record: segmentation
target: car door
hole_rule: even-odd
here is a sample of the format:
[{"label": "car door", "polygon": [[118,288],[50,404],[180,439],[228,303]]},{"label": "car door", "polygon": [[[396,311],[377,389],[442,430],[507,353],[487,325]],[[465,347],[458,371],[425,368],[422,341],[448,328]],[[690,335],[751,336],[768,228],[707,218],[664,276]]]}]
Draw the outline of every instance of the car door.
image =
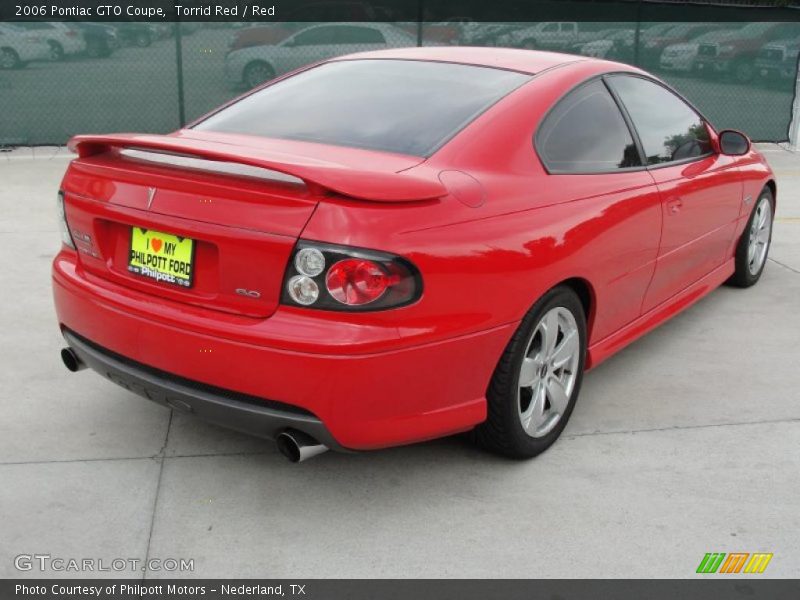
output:
[{"label": "car door", "polygon": [[663,213],[663,224],[655,273],[644,300],[643,311],[650,310],[722,265],[728,255],[742,203],[742,183],[734,158],[715,153],[712,148],[708,126],[703,118],[685,101],[662,84],[637,75],[617,74],[606,78],[632,121],[651,173],[659,190]]},{"label": "car door", "polygon": [[564,236],[575,249],[574,263],[586,269],[585,275],[592,283],[597,301],[592,336],[595,341],[606,337],[639,317],[643,298],[654,272],[662,220],[660,197],[654,181],[643,162],[628,124],[603,81],[596,78],[577,87],[560,100],[544,119],[535,136],[537,154],[550,176],[546,191],[534,190],[538,194],[547,193],[563,202],[564,214],[576,223]]}]

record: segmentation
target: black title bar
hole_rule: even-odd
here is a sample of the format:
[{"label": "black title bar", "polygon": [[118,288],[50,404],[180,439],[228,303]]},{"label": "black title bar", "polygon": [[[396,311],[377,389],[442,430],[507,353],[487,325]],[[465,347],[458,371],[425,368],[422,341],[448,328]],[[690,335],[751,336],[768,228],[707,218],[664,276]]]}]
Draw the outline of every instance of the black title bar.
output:
[{"label": "black title bar", "polygon": [[162,22],[182,21],[257,22],[323,22],[327,21],[426,22],[511,22],[578,21],[627,22],[639,20],[660,21],[791,21],[800,19],[800,0],[710,0],[691,2],[644,0],[217,0],[1,0],[0,5],[0,21],[87,21],[108,22],[131,21]]}]

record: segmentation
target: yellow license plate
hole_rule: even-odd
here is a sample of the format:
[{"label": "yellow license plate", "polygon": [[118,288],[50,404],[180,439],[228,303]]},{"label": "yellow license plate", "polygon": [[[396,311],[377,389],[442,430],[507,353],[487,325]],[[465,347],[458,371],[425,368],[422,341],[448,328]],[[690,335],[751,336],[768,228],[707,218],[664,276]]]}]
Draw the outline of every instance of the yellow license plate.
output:
[{"label": "yellow license plate", "polygon": [[194,241],[189,238],[180,237],[175,235],[137,227],[133,227],[131,231],[131,240],[128,267],[129,272],[155,280],[187,288],[191,287],[193,282],[194,258]]}]

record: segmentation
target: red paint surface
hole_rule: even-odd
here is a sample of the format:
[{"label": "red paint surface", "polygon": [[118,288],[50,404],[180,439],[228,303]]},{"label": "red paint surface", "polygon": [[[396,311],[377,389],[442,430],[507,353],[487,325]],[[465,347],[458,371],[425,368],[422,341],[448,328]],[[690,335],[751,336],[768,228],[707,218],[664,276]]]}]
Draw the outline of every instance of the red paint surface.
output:
[{"label": "red paint surface", "polygon": [[[530,143],[540,120],[559,98],[578,83],[607,71],[637,71],[631,67],[595,60],[564,59],[554,54],[488,49],[430,48],[391,51],[367,56],[444,60],[543,72],[485,112],[428,159],[314,144],[182,130],[169,136],[138,135],[86,136],[72,142],[81,155],[70,166],[62,184],[70,227],[91,239],[77,242],[80,252],[64,248],[53,264],[54,295],[60,324],[132,360],[209,384],[304,407],[319,416],[342,446],[358,449],[413,442],[468,429],[486,418],[485,392],[497,361],[523,315],[545,291],[564,281],[578,282],[590,291],[588,366],[593,366],[716,287],[732,272],[733,251],[749,213],[743,198],[755,198],[773,174],[755,149],[743,157],[714,156],[679,166],[597,175],[548,175]],[[381,312],[343,313],[284,306],[279,303],[286,264],[298,238],[386,251],[409,259],[420,271],[425,291],[417,303]],[[195,285],[186,290],[142,279],[126,272],[126,253],[133,224],[196,239]],[[127,145],[273,169],[301,178],[307,185],[275,183],[148,164],[121,158],[116,150]],[[237,287],[260,292],[258,299],[235,294]],[[151,207],[147,209],[149,187],[158,188]]]}]

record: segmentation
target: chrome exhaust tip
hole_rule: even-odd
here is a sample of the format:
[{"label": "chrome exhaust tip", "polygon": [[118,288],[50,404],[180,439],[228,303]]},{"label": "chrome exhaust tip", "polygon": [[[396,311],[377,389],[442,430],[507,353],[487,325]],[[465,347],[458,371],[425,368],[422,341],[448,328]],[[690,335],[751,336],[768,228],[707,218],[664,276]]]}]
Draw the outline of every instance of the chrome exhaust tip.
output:
[{"label": "chrome exhaust tip", "polygon": [[68,347],[64,347],[60,352],[61,358],[64,365],[70,372],[77,372],[86,368],[86,366],[74,351],[74,350]]},{"label": "chrome exhaust tip", "polygon": [[289,461],[294,463],[301,462],[327,451],[328,447],[320,443],[312,437],[302,432],[293,430],[288,430],[280,433],[276,439],[276,444],[278,451],[286,457]]}]

